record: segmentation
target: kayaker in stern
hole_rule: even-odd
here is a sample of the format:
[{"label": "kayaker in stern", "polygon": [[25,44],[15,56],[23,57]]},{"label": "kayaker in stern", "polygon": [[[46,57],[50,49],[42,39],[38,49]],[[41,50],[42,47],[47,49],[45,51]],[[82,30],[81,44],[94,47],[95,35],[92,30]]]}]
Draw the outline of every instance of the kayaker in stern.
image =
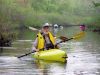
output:
[{"label": "kayaker in stern", "polygon": [[42,26],[42,27],[41,31],[38,32],[37,37],[33,43],[33,47],[32,50],[38,51],[43,50],[47,50],[56,48],[60,48],[57,46],[55,46],[56,42],[55,36],[53,36],[53,35],[50,31],[50,24],[46,23]]}]

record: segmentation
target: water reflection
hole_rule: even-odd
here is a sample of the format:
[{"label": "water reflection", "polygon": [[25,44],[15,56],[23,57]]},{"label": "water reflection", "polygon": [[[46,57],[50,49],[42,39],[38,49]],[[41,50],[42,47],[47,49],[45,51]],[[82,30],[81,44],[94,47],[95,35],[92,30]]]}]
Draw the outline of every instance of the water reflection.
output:
[{"label": "water reflection", "polygon": [[66,68],[65,70],[66,66],[67,63],[59,62],[48,61],[40,60],[36,60],[34,61],[37,67],[40,71],[41,74],[42,72],[42,75],[50,75],[48,74],[53,75],[58,75],[60,73],[65,73]]},{"label": "water reflection", "polygon": [[91,75],[91,74],[95,75],[99,74],[98,75],[100,74],[100,69],[99,71],[100,68],[97,66],[100,66],[99,62],[100,62],[100,61],[98,61],[97,62],[97,57],[95,56],[99,53],[96,53],[96,55],[92,54],[94,52],[90,50],[92,49],[89,50],[89,48],[86,48],[84,47],[89,45],[85,43],[88,43],[86,42],[82,43],[82,42],[77,43],[77,44],[73,42],[73,43],[69,45],[72,45],[73,48],[69,50],[72,50],[69,52],[72,52],[68,54],[70,58],[69,60],[68,58],[68,65],[67,63],[68,66],[67,67],[68,71],[72,73],[72,72],[76,75]]}]

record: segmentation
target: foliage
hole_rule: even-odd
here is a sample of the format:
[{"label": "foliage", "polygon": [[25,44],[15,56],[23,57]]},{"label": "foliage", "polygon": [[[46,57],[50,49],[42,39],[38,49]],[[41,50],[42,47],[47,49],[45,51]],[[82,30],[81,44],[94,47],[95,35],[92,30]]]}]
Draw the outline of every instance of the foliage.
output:
[{"label": "foliage", "polygon": [[[98,26],[99,26],[100,22],[99,23],[100,19],[100,12],[99,14],[100,10],[99,11],[100,7],[96,7],[94,6],[93,1],[89,0],[0,0],[0,27],[1,25],[0,30],[0,32],[7,32],[5,29],[9,30],[10,34],[12,32],[10,31],[15,31],[15,29],[20,28],[20,29],[25,27],[26,26],[36,26],[34,27],[38,26],[38,27],[42,25],[43,23],[48,22],[53,24],[57,23],[58,24],[62,24],[66,25],[70,24],[75,25],[83,24],[83,23],[87,25],[93,24],[94,26],[94,24]],[[95,0],[94,2],[97,3],[99,3],[99,0]],[[14,33],[18,34],[17,32]],[[0,33],[1,34],[3,33]]]}]

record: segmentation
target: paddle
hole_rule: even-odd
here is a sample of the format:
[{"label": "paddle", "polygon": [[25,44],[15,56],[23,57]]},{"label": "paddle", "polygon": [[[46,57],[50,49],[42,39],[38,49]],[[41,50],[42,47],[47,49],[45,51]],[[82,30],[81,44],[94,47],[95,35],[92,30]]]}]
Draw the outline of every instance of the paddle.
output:
[{"label": "paddle", "polygon": [[28,28],[31,30],[36,31],[40,31],[38,29],[30,26]]},{"label": "paddle", "polygon": [[[84,32],[81,32],[75,35],[71,38],[67,39],[66,37],[63,37],[64,39],[56,44],[55,46],[56,46],[61,43],[64,42],[74,39],[78,39],[84,36]],[[35,53],[37,51],[34,51],[27,53],[23,55],[17,57],[19,58],[29,55],[32,53]]]},{"label": "paddle", "polygon": [[76,34],[72,37],[68,39],[64,37],[61,38],[65,38],[60,41],[61,42],[56,43],[56,45],[60,44],[60,43],[68,41],[73,39],[76,40],[82,38],[85,34],[85,32],[81,32],[77,34]]},{"label": "paddle", "polygon": [[17,57],[18,58],[19,58],[32,54],[30,53],[35,53],[37,51],[33,51],[28,53],[27,53]]}]

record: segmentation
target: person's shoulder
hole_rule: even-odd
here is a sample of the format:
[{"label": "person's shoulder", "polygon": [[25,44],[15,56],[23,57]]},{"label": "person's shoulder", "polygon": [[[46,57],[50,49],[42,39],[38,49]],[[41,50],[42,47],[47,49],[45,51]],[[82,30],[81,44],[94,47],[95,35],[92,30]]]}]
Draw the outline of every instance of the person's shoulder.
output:
[{"label": "person's shoulder", "polygon": [[43,32],[41,31],[39,31],[37,35],[38,38],[39,35],[43,35]]},{"label": "person's shoulder", "polygon": [[48,33],[51,33],[53,37],[57,37],[51,32]]}]

